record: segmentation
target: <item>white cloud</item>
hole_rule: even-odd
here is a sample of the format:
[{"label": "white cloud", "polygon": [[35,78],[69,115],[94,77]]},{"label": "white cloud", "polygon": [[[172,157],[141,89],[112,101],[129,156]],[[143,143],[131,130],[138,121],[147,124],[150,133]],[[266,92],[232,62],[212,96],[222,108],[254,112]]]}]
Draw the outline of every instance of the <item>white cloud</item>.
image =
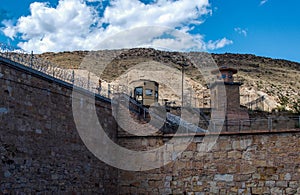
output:
[{"label": "white cloud", "polygon": [[261,0],[260,3],[261,6],[268,2],[268,0]]},{"label": "white cloud", "polygon": [[14,39],[14,35],[15,36],[17,32],[13,25],[12,21],[8,20],[4,20],[3,22],[2,20],[2,24],[7,27],[3,29],[3,33],[8,37],[12,39]]},{"label": "white cloud", "polygon": [[216,41],[209,41],[207,45],[207,49],[212,50],[218,49],[226,46],[227,45],[233,44],[233,41],[226,39],[228,38],[224,38]]},{"label": "white cloud", "polygon": [[[104,8],[101,6],[104,12],[100,14],[99,8],[87,3],[94,2],[103,2],[98,0],[59,0],[57,7],[51,7],[49,4],[36,2],[30,5],[30,15],[19,18],[16,24],[6,22],[5,26],[2,30],[6,36],[13,38],[18,38],[24,40],[18,45],[23,49],[29,51],[33,50],[37,53],[49,51],[80,50],[86,50],[106,48],[115,48],[137,46],[139,42],[142,45],[151,45],[155,44],[164,47],[171,47],[180,50],[198,49],[199,50],[210,48],[219,48],[233,42],[226,39],[205,43],[201,34],[191,34],[190,31],[193,27],[199,25],[204,22],[201,17],[212,14],[208,0],[199,0],[195,1],[189,0],[158,0],[150,4],[145,4],[137,0],[111,0],[110,5]],[[107,38],[116,33],[119,37],[117,40],[107,40]],[[98,43],[105,41],[102,45]],[[168,36],[164,36],[167,32]]]},{"label": "white cloud", "polygon": [[247,29],[243,29],[239,27],[235,28],[234,27],[235,32],[239,33],[240,34],[245,36],[246,38],[247,34]]}]

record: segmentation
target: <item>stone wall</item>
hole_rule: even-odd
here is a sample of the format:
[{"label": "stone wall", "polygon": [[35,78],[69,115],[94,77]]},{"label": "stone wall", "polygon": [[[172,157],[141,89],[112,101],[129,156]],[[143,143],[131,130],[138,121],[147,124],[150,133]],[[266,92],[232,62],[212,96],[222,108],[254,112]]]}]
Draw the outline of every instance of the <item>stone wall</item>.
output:
[{"label": "stone wall", "polygon": [[[300,194],[300,150],[299,146],[300,142],[300,132],[296,133],[259,134],[245,135],[221,135],[212,150],[205,154],[198,152],[203,139],[202,137],[196,137],[189,147],[182,153],[181,157],[177,160],[159,169],[143,172],[119,171],[119,187],[121,194],[205,194]],[[161,145],[167,139],[159,138],[131,138],[130,141],[123,139],[125,147],[144,150],[148,148],[153,148],[153,144]]]},{"label": "stone wall", "polygon": [[[86,147],[81,140],[76,130],[72,113],[72,86],[24,67],[0,62],[0,152],[1,156],[0,167],[0,194],[34,193],[85,193],[110,194],[264,194],[300,194],[300,160],[299,153],[300,135],[299,131],[270,133],[221,135],[212,150],[203,155],[199,150],[203,137],[198,135],[177,160],[161,168],[143,172],[122,171],[105,164],[95,157]],[[110,137],[124,147],[136,150],[148,150],[160,146],[169,141],[170,137],[165,136],[139,137],[126,137],[118,138],[116,134],[118,127],[112,116],[110,101],[99,97],[96,100],[97,114],[106,125],[106,130]],[[87,106],[93,106],[86,102]]]},{"label": "stone wall", "polygon": [[[91,192],[99,194],[116,194],[117,170],[103,163],[94,156],[85,146],[81,140],[76,130],[72,113],[72,87],[62,82],[57,81],[49,76],[38,73],[25,67],[0,62],[0,152],[1,156],[0,167],[0,193],[14,193],[23,192],[27,193],[50,192],[60,193],[67,192]],[[107,123],[109,133],[116,128],[116,124],[112,118],[110,102],[104,99],[96,98],[97,114]],[[111,137],[114,137],[111,132]]]}]

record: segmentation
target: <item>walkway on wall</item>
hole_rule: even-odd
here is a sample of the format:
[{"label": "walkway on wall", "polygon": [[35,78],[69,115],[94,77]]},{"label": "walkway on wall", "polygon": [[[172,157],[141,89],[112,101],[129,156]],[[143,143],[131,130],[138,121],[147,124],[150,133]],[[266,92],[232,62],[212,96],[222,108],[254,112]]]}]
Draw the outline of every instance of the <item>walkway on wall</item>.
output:
[{"label": "walkway on wall", "polygon": [[[0,53],[0,61],[6,64],[44,79],[57,83],[67,88],[74,88],[90,94],[109,102],[116,103],[115,101],[110,99],[113,94],[108,94],[108,97],[103,95],[100,90],[90,88],[90,84],[88,78],[82,77],[75,77],[72,71],[62,69],[46,61],[36,58],[31,54],[20,51],[12,51],[8,49],[6,51],[0,43],[1,52]],[[296,117],[282,118],[281,119],[275,118],[264,118],[247,120],[231,121],[229,123],[236,124],[237,132],[247,132],[259,130],[270,131],[285,129],[294,129],[300,127],[300,117],[294,116]],[[122,86],[119,91],[112,92],[115,94],[121,94],[124,99],[132,105],[129,107],[130,111],[135,113],[145,121],[149,120],[149,115],[159,121],[163,122],[167,125],[172,126],[177,126],[182,125],[188,130],[199,133],[206,133],[207,130],[196,126],[183,120],[178,116],[168,113],[165,118],[147,108],[144,107],[122,91],[127,91],[126,86]],[[200,109],[194,109],[193,112],[198,113],[201,118],[206,125],[207,126],[213,126],[216,122],[212,120]],[[246,104],[250,107],[264,101],[266,97],[262,96],[257,99]]]},{"label": "walkway on wall", "polygon": [[[149,115],[159,121],[166,123],[167,126],[177,126],[182,125],[187,131],[206,132],[206,130],[200,128],[188,122],[183,120],[179,117],[169,113],[167,114],[166,118],[163,118],[154,112],[144,107],[140,104],[134,100],[128,95],[122,92],[127,91],[126,86],[122,86],[118,87],[119,91],[114,90],[113,92],[106,94],[106,98],[99,90],[90,88],[90,84],[88,79],[84,77],[75,77],[74,72],[67,70],[62,69],[52,64],[51,63],[35,57],[31,54],[20,51],[11,52],[10,50],[5,51],[2,47],[2,52],[0,52],[0,61],[32,74],[39,76],[41,78],[54,82],[58,83],[63,86],[69,88],[76,87],[77,90],[81,90],[90,93],[94,93],[96,97],[99,97],[105,100],[110,101],[113,94],[121,94],[131,106],[129,107],[130,111],[142,116],[144,121],[147,120],[146,116]],[[112,103],[116,103],[114,100]]]}]

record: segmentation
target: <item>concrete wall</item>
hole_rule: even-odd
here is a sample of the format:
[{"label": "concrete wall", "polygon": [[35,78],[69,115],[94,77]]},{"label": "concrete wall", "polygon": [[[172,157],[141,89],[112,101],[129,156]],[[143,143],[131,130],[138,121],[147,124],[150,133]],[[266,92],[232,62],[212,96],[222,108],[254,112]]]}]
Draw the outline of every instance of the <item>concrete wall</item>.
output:
[{"label": "concrete wall", "polygon": [[[64,83],[53,80],[45,75],[35,74],[37,72],[28,70],[24,67],[20,67],[7,64],[0,62],[0,152],[1,156],[0,167],[0,193],[33,192],[31,193],[44,192],[91,192],[101,194],[116,194],[117,170],[99,161],[85,146],[81,140],[76,130],[72,113],[72,88]],[[111,116],[110,101],[96,99],[97,109],[97,113],[108,126],[108,131],[116,129],[116,124]]]}]

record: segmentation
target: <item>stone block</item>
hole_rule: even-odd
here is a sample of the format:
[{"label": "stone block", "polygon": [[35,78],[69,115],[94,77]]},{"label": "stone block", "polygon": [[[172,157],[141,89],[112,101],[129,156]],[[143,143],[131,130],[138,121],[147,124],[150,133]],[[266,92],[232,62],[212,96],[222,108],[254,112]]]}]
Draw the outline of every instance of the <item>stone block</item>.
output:
[{"label": "stone block", "polygon": [[240,140],[240,149],[244,150],[248,147],[251,146],[252,142],[252,139],[242,139],[244,140]]},{"label": "stone block", "polygon": [[222,141],[218,143],[218,149],[222,151],[228,151],[232,149],[232,145],[230,143],[229,144],[227,140],[222,140]]},{"label": "stone block", "polygon": [[291,180],[291,174],[290,173],[286,173],[284,177],[284,180],[288,181]]},{"label": "stone block", "polygon": [[205,195],[205,192],[196,192],[193,194],[198,195]]},{"label": "stone block", "polygon": [[234,178],[236,182],[237,181],[247,181],[251,179],[252,177],[252,175],[250,174],[236,174]]},{"label": "stone block", "polygon": [[257,168],[249,164],[244,164],[240,167],[242,168],[240,169],[242,173],[246,175],[249,174],[255,173],[256,169]]},{"label": "stone block", "polygon": [[285,191],[286,194],[291,195],[298,193],[297,192],[297,190],[293,188],[286,188]]},{"label": "stone block", "polygon": [[267,165],[267,161],[265,160],[254,160],[253,162],[256,166],[261,167],[266,167]]},{"label": "stone block", "polygon": [[287,181],[277,181],[276,184],[277,187],[287,187]]},{"label": "stone block", "polygon": [[256,180],[255,179],[257,180],[261,178],[261,175],[257,173],[256,173],[252,175],[252,179]]},{"label": "stone block", "polygon": [[217,174],[214,176],[214,180],[217,181],[219,181],[232,182],[234,178],[234,176],[230,174],[226,174],[220,175],[222,174]]},{"label": "stone block", "polygon": [[270,189],[271,194],[282,195],[283,194],[283,190],[282,189],[278,187],[275,187]]},{"label": "stone block", "polygon": [[181,158],[188,159],[188,160],[192,158],[193,158],[194,154],[194,152],[192,151],[184,151],[183,153],[182,151]]},{"label": "stone block", "polygon": [[297,181],[291,181],[288,183],[289,187],[296,189],[299,185],[299,182]]},{"label": "stone block", "polygon": [[228,152],[227,156],[228,158],[239,159],[243,156],[242,155],[240,151],[235,151],[237,150]]},{"label": "stone block", "polygon": [[253,188],[252,189],[252,194],[257,194],[255,195],[262,194],[263,194],[263,188],[259,187],[260,188],[255,187]]}]

